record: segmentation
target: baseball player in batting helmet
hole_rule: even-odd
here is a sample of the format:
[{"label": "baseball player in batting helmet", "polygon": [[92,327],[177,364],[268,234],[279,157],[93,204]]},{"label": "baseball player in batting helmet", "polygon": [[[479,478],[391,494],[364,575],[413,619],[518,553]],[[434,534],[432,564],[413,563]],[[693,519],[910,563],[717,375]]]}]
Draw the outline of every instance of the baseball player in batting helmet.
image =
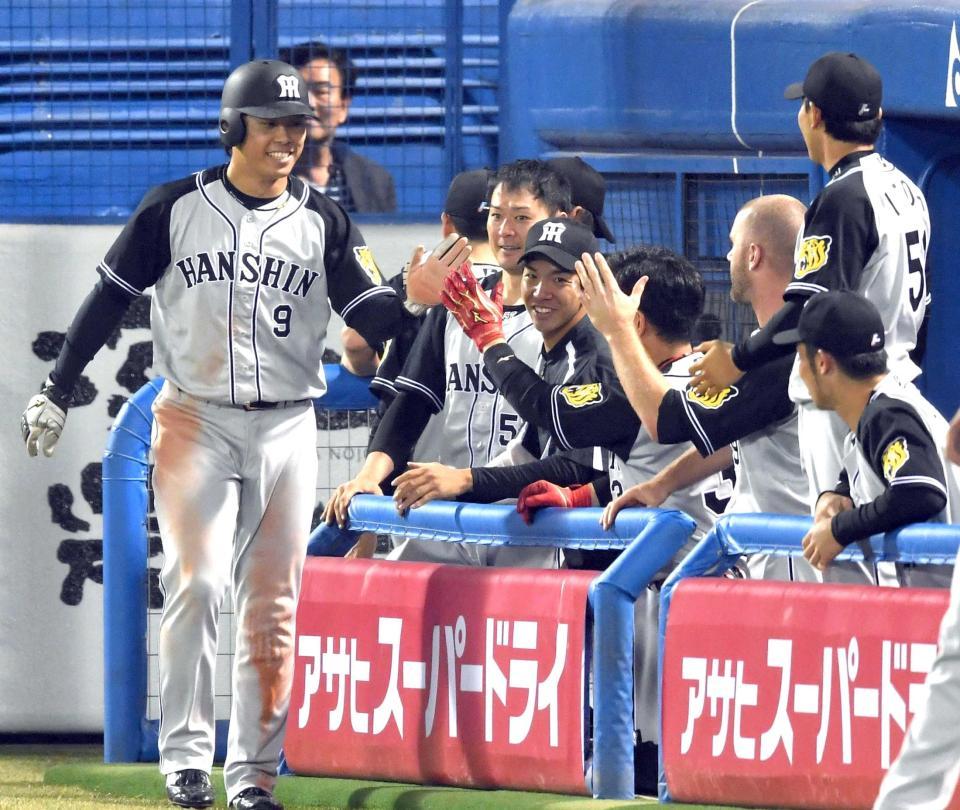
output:
[{"label": "baseball player in batting helmet", "polygon": [[[166,380],[154,403],[153,488],[164,553],[161,581],[165,599],[159,634],[160,765],[172,804],[205,808],[215,801],[209,776],[214,756],[214,680],[220,603],[228,586],[232,589],[237,628],[228,750],[223,774],[231,809],[274,810],[281,807],[272,794],[292,681],[294,614],[315,496],[316,426],[312,400],[324,393],[323,340],[332,309],[372,343],[389,339],[410,316],[396,291],[380,284],[379,270],[358,229],[340,207],[290,174],[303,148],[310,109],[304,80],[293,67],[278,61],[260,60],[239,66],[225,81],[218,130],[229,163],[150,189],[98,267],[99,279],[74,319],[53,370],[22,416],[22,428],[29,455],[51,455],[63,429],[72,391],[86,365],[116,329],[130,302],[150,289],[155,370]],[[445,254],[449,265],[432,256],[415,271],[439,278],[467,257],[462,245]]]}]

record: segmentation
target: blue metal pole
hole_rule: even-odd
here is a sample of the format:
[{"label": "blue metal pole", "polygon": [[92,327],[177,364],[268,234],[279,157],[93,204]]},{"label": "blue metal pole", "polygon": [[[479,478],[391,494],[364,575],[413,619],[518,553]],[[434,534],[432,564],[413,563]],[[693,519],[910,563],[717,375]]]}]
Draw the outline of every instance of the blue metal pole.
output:
[{"label": "blue metal pole", "polygon": [[253,21],[253,7],[255,0],[232,0],[230,8],[230,38],[229,57],[231,70],[253,59],[252,35]]},{"label": "blue metal pole", "polygon": [[446,73],[444,96],[445,114],[445,163],[448,183],[463,169],[463,159],[461,146],[463,121],[463,0],[447,0],[444,14]]},{"label": "blue metal pole", "polygon": [[145,717],[147,680],[146,628],[147,572],[149,545],[146,521],[148,460],[152,420],[151,405],[162,383],[158,378],[139,390],[122,408],[109,437],[102,464],[103,488],[104,696],[104,761],[109,762],[132,762],[141,759],[141,720]]},{"label": "blue metal pole", "polygon": [[275,58],[277,54],[278,30],[278,0],[253,0],[251,17],[252,23],[252,28],[250,33],[251,59]]}]

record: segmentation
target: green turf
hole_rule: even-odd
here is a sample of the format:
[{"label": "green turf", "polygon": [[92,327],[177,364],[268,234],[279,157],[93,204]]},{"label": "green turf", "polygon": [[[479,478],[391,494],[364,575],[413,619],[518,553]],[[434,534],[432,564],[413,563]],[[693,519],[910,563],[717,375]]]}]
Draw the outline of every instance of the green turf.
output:
[{"label": "green turf", "polygon": [[[360,810],[489,810],[496,808],[551,810],[613,810],[653,806],[657,803],[652,799],[639,799],[631,801],[597,800],[579,797],[511,791],[477,790],[344,779],[289,776],[278,779],[276,794],[289,808],[345,808]],[[86,762],[54,765],[45,771],[44,784],[76,786],[93,793],[136,798],[163,796],[163,780],[153,764],[99,764]],[[224,806],[221,769],[215,769],[212,778],[218,794],[218,806]]]},{"label": "green turf", "polygon": [[[162,778],[155,764],[102,764],[102,748],[91,746],[28,747],[0,746],[0,808],[83,810],[122,806],[167,808]],[[289,776],[279,778],[276,793],[289,810],[458,810],[602,810],[651,808],[657,805],[656,799],[642,797],[632,801],[616,800],[597,800],[581,797],[511,791],[478,790],[357,780]],[[42,784],[32,788],[25,783],[12,804],[5,802],[17,780],[42,771]],[[217,794],[217,808],[226,808],[221,769],[215,768],[212,777]],[[733,808],[680,804],[666,806],[686,810],[737,810]]]}]

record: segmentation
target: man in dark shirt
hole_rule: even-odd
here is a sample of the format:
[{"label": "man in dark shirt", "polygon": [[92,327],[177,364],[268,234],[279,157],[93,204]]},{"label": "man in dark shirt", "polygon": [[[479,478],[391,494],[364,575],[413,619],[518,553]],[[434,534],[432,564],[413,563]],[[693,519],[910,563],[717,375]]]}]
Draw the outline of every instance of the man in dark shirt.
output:
[{"label": "man in dark shirt", "polygon": [[298,69],[307,84],[310,103],[318,117],[308,130],[306,146],[294,169],[295,173],[336,201],[348,212],[367,213],[393,213],[397,207],[394,180],[388,171],[378,163],[353,151],[343,143],[335,140],[337,128],[347,120],[355,86],[355,69],[346,53],[319,42],[308,42],[293,47],[281,57]]}]

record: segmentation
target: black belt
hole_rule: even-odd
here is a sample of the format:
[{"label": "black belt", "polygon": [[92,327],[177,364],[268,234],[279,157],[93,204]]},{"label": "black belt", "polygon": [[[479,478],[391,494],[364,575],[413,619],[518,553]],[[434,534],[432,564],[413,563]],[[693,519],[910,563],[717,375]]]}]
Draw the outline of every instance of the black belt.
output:
[{"label": "black belt", "polygon": [[272,409],[283,408],[304,404],[312,401],[310,398],[304,399],[277,401],[264,401],[260,400],[237,405],[247,411],[272,410]]},{"label": "black belt", "polygon": [[170,383],[171,386],[182,396],[204,403],[219,407],[238,408],[248,411],[270,410],[295,406],[313,402],[313,400],[309,398],[279,401],[267,401],[259,400],[246,403],[228,403],[218,402],[197,397]]}]

